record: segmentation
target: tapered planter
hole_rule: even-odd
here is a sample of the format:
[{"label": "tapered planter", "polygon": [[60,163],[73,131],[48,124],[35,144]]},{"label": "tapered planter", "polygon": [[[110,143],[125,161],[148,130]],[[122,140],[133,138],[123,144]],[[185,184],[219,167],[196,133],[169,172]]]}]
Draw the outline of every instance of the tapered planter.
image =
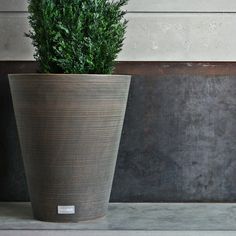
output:
[{"label": "tapered planter", "polygon": [[127,101],[130,82],[130,76],[116,75],[90,75],[22,74],[20,75],[9,75],[10,85],[21,147],[34,217],[39,220],[61,222],[74,222],[93,219],[105,216],[109,200],[114,172]]}]

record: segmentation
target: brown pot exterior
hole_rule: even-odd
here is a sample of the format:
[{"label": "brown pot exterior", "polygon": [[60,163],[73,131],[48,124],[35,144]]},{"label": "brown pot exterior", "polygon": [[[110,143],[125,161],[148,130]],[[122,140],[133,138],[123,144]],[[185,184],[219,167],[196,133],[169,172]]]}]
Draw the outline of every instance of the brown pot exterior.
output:
[{"label": "brown pot exterior", "polygon": [[[43,221],[64,222],[76,222],[105,216],[109,200],[120,139],[126,107],[130,81],[130,76],[116,75],[83,75],[29,74],[21,74],[19,75],[9,75],[9,79],[22,153],[33,211],[35,218]],[[58,206],[75,206],[75,214],[58,214]]]}]

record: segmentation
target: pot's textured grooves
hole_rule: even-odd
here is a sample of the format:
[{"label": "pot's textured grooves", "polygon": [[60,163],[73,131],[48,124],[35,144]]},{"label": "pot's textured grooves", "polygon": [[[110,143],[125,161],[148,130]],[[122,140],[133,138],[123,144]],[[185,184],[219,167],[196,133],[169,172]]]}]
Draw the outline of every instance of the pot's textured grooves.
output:
[{"label": "pot's textured grooves", "polygon": [[[75,222],[105,216],[110,194],[119,144],[123,123],[130,82],[130,76],[116,75],[76,75],[22,74],[20,75],[9,75],[10,84],[21,147],[33,211],[35,218],[46,221],[65,222]],[[57,213],[60,206],[62,206],[62,214]]]}]

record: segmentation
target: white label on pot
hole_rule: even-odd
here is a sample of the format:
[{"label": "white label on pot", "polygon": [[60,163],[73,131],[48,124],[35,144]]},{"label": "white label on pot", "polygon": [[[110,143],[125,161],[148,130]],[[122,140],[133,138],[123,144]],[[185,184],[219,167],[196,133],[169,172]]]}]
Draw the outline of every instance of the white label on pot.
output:
[{"label": "white label on pot", "polygon": [[58,206],[58,210],[57,208],[58,211],[58,214],[75,214],[75,206],[73,205],[69,205],[71,206]]}]

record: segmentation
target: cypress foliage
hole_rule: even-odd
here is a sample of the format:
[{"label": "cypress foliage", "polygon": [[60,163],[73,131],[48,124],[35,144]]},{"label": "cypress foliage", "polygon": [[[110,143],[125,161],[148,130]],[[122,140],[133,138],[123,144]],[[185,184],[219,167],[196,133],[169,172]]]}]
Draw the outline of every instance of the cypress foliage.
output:
[{"label": "cypress foliage", "polygon": [[63,73],[86,74],[111,74],[114,68],[116,57],[122,48],[126,30],[127,22],[124,18],[125,12],[122,8],[129,0],[40,0],[30,0],[28,9],[29,11],[29,20],[32,30],[26,35],[32,39],[32,43],[35,48],[36,52],[34,56],[39,63],[43,73]]}]

